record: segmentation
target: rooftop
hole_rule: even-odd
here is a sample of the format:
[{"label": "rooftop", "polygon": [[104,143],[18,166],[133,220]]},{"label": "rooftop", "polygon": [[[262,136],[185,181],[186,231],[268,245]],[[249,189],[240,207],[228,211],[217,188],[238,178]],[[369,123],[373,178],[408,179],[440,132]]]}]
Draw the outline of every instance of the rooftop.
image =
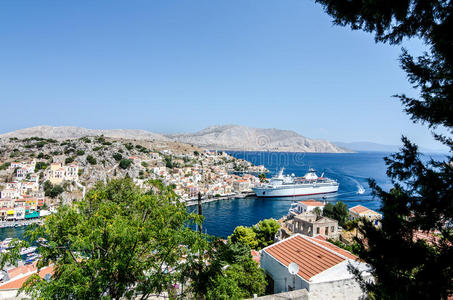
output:
[{"label": "rooftop", "polygon": [[360,205],[357,205],[353,207],[349,209],[349,210],[359,214],[366,212],[374,214],[380,214],[364,206]]},{"label": "rooftop", "polygon": [[325,204],[321,202],[314,200],[306,200],[304,201],[300,201],[298,202],[307,206],[324,206]]},{"label": "rooftop", "polygon": [[346,251],[318,238],[310,238],[299,234],[295,234],[289,238],[263,249],[263,251],[269,254],[286,267],[292,262],[294,262],[299,265],[299,276],[308,281],[315,276],[341,263],[345,262],[349,259],[356,261],[357,257]]}]

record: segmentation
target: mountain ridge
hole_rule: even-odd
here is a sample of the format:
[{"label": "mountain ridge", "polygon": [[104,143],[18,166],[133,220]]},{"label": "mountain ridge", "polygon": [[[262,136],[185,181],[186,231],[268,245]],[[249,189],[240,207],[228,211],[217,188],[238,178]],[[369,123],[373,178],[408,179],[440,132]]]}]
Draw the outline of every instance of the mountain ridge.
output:
[{"label": "mountain ridge", "polygon": [[62,139],[80,138],[86,136],[94,136],[103,135],[107,137],[118,138],[144,140],[169,141],[195,145],[206,149],[253,151],[301,152],[338,153],[346,153],[355,152],[346,148],[342,148],[327,140],[311,139],[303,136],[291,130],[284,130],[273,128],[256,128],[232,124],[228,125],[218,125],[210,126],[194,133],[166,134],[153,133],[149,131],[136,129],[90,129],[72,126],[63,126],[55,127],[45,125],[22,129],[11,132],[0,134],[0,138],[8,138],[12,137],[21,138],[26,138],[34,136],[43,138]]}]

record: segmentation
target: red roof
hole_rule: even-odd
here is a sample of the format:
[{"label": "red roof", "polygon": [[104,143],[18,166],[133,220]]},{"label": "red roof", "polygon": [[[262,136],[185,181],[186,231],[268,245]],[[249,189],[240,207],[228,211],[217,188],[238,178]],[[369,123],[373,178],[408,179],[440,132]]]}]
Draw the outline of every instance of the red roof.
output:
[{"label": "red roof", "polygon": [[366,212],[368,211],[373,213],[378,214],[378,213],[364,206],[361,205],[357,205],[355,206],[351,208],[350,207],[350,211],[352,211],[356,213],[361,214],[361,213]]},{"label": "red roof", "polygon": [[356,259],[356,257],[349,253],[345,255],[347,251],[339,248],[325,241],[307,237],[300,234],[296,234],[289,238],[263,249],[267,253],[273,257],[278,261],[287,267],[292,261],[299,265],[299,271],[298,275],[307,280],[317,275],[348,259],[346,258]]},{"label": "red roof", "polygon": [[[21,288],[24,282],[32,275],[37,272],[37,270],[35,266],[23,266],[21,270],[13,271],[15,275],[15,277],[20,277],[16,279],[13,276],[11,280],[10,280],[1,285],[0,286],[0,290],[13,289],[17,289]],[[47,266],[49,267],[42,268],[39,272],[39,276],[43,279],[46,274],[52,274],[55,267],[51,266]],[[11,270],[7,272],[10,274]],[[24,276],[23,277],[24,274],[28,274]],[[23,268],[23,267],[27,267],[28,268]]]},{"label": "red roof", "polygon": [[307,206],[324,206],[324,203],[314,200],[308,200],[304,201],[299,201],[299,203],[301,203]]},{"label": "red roof", "polygon": [[309,238],[321,245],[326,247],[346,257],[351,259],[356,260],[359,258],[348,251],[337,246],[327,241],[325,237],[321,235],[317,235],[316,237],[307,237]]}]

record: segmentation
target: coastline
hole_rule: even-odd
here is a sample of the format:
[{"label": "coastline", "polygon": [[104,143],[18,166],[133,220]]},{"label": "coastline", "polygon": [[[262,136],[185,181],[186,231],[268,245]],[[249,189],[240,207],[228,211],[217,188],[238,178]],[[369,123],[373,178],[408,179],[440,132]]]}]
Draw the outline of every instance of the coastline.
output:
[{"label": "coastline", "polygon": [[[251,192],[246,192],[248,193],[239,193],[231,195],[222,196],[218,197],[206,198],[202,198],[202,204],[218,201],[224,200],[241,199],[242,199],[255,196],[255,193]],[[186,201],[186,206],[193,206],[198,204],[198,200],[197,198],[193,198],[191,199]]]}]

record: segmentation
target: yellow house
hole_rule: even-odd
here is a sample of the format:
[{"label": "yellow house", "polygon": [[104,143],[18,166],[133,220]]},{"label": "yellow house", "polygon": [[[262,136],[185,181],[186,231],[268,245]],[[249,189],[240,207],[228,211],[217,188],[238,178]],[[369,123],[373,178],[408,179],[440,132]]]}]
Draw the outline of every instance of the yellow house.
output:
[{"label": "yellow house", "polygon": [[364,218],[374,223],[375,226],[378,226],[382,217],[382,215],[368,208],[361,205],[357,205],[349,209],[349,219],[352,220],[357,220],[363,218]]},{"label": "yellow house", "polygon": [[52,163],[49,170],[47,174],[47,179],[53,184],[59,184],[63,182],[65,180],[77,180],[78,178],[78,166],[77,164],[73,164],[66,166],[65,166],[61,163]]}]

